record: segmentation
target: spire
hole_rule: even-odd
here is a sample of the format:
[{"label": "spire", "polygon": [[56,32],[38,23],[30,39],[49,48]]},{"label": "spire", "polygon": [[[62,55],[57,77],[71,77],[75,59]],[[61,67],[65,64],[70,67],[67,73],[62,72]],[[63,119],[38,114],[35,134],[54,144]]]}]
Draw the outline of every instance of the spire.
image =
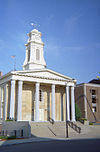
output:
[{"label": "spire", "polygon": [[28,40],[26,45],[25,43],[26,49],[26,55],[25,60],[23,66],[23,70],[27,70],[38,69],[44,68],[46,67],[46,63],[44,59],[44,49],[43,51],[44,43],[42,42],[41,35],[41,31],[40,33],[37,29],[33,29],[28,35]]}]

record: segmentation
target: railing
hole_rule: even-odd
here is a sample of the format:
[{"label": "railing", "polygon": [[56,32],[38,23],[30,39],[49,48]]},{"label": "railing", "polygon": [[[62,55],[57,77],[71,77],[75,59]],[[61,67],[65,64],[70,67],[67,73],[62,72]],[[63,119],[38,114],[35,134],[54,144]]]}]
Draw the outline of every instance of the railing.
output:
[{"label": "railing", "polygon": [[52,132],[55,137],[57,135],[51,130],[52,129],[48,127],[48,129]]},{"label": "railing", "polygon": [[75,124],[72,122],[69,121],[67,122],[70,127],[76,131],[76,132],[81,133],[81,127],[79,127]]},{"label": "railing", "polygon": [[48,117],[48,121],[53,125],[54,124],[54,120],[52,118]]}]

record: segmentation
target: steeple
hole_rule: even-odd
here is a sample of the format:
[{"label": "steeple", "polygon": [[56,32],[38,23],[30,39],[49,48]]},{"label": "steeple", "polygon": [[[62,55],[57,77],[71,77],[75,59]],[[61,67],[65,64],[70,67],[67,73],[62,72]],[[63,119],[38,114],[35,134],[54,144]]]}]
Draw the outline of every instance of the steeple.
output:
[{"label": "steeple", "polygon": [[26,55],[25,60],[23,66],[23,70],[27,70],[38,69],[44,68],[46,67],[46,63],[44,59],[44,49],[43,51],[44,43],[42,41],[41,36],[41,32],[39,32],[39,31],[35,29],[31,31],[28,35],[28,41],[26,45],[25,43],[26,49]]}]

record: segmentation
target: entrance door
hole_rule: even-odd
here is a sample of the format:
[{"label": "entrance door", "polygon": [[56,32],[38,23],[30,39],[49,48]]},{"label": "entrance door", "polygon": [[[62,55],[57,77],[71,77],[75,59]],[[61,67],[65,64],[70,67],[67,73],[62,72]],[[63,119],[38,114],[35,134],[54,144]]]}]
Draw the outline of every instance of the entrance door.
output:
[{"label": "entrance door", "polygon": [[39,109],[39,121],[44,121],[44,109]]}]

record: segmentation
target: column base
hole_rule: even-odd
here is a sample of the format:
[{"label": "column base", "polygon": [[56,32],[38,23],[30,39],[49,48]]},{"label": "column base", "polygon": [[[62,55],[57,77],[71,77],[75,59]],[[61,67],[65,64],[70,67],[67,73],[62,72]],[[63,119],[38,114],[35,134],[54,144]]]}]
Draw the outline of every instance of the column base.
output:
[{"label": "column base", "polygon": [[74,119],[72,119],[71,122],[76,122],[76,120]]}]

